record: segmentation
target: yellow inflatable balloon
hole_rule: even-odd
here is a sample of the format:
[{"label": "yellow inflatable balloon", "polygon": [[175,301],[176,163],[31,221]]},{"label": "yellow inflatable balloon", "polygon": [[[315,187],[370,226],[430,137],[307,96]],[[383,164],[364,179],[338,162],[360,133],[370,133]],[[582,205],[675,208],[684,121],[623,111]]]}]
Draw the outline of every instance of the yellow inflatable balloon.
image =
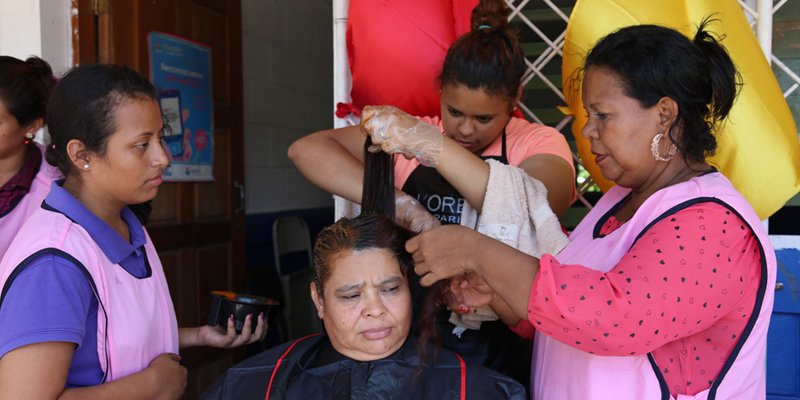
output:
[{"label": "yellow inflatable balloon", "polygon": [[787,200],[800,191],[800,145],[796,126],[779,86],[739,5],[736,0],[684,0],[662,1],[620,0],[578,0],[572,12],[565,39],[562,70],[564,93],[575,120],[573,130],[579,153],[592,177],[604,191],[614,184],[603,178],[590,151],[588,142],[581,137],[580,131],[587,121],[580,95],[580,82],[575,79],[587,53],[600,38],[622,27],[639,24],[656,24],[673,28],[691,37],[702,19],[712,14],[718,20],[707,27],[720,37],[742,76],[743,87],[727,121],[717,133],[718,150],[708,161],[730,179],[736,187],[749,201],[762,219],[768,217],[784,205]]}]

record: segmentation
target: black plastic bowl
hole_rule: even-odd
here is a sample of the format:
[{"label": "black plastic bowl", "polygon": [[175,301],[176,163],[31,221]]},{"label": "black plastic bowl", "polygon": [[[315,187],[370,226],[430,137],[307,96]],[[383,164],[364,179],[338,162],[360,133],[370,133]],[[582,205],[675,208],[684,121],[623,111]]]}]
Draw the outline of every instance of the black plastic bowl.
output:
[{"label": "black plastic bowl", "polygon": [[264,313],[266,319],[272,307],[280,304],[269,298],[238,293],[227,291],[213,291],[210,293],[212,300],[207,323],[212,326],[217,325],[223,328],[227,327],[227,319],[232,313],[234,316],[234,325],[237,333],[241,333],[247,315],[251,313],[253,317],[251,325],[254,332],[258,322],[257,318],[260,313]]}]

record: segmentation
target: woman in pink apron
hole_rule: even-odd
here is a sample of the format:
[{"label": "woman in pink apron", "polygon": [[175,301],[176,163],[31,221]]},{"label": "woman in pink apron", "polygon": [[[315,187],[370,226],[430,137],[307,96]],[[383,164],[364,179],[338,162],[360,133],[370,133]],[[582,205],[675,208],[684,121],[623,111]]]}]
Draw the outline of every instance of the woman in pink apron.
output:
[{"label": "woman in pink apron", "polygon": [[44,124],[48,99],[55,82],[49,63],[37,57],[32,57],[24,61],[8,56],[0,56],[0,260],[23,223],[40,204],[49,190],[51,182],[60,175],[57,170],[46,163],[43,156],[43,149],[33,141],[35,134]]},{"label": "woman in pink apron", "polygon": [[604,176],[616,182],[570,236],[570,244],[557,254],[533,258],[470,230],[452,226],[433,229],[407,242],[423,285],[468,271],[477,272],[493,291],[475,294],[470,300],[487,303],[497,297],[505,301],[523,321],[514,328],[520,332],[535,333],[531,386],[534,399],[763,399],[765,395],[765,349],[775,281],[776,259],[762,224],[752,208],[727,179],[704,160],[716,149],[715,127],[725,120],[736,97],[738,77],[734,64],[718,40],[704,29],[710,21],[703,21],[691,39],[672,29],[647,24],[620,29],[601,40],[586,57],[582,97],[589,119],[581,134],[590,141],[595,159]]},{"label": "woman in pink apron", "polygon": [[[148,207],[134,206],[151,201],[156,195],[169,159],[162,142],[165,127],[153,85],[130,68],[107,65],[88,65],[75,68],[62,79],[52,93],[47,118],[52,142],[47,148],[47,161],[61,170],[65,179],[54,182],[46,198],[20,229],[0,265],[0,398],[56,398],[63,395],[79,398],[178,399],[186,386],[186,370],[180,363],[179,348],[193,346],[234,347],[262,339],[266,330],[264,315],[247,317],[242,334],[236,334],[232,317],[225,328],[208,326],[179,329],[163,270],[158,255],[143,225]],[[250,329],[258,318],[255,333]]]}]

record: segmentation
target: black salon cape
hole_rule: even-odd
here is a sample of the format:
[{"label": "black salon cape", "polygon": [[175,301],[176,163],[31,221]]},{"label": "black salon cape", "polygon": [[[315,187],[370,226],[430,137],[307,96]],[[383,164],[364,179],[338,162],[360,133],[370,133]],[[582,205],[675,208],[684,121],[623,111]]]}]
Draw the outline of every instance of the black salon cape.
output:
[{"label": "black salon cape", "polygon": [[[438,350],[434,365],[428,365],[416,376],[419,360],[415,338],[409,338],[399,350],[387,358],[370,362],[360,362],[344,357],[334,351],[327,336],[320,335],[299,341],[282,361],[273,381],[270,399],[430,399],[438,400],[460,399],[461,369],[458,358],[452,352],[442,349]],[[277,361],[295,341],[290,341],[248,359],[230,368],[204,395],[203,399],[265,399],[267,387]],[[514,380],[487,368],[467,362],[465,369],[466,399],[526,399],[525,388]]]}]

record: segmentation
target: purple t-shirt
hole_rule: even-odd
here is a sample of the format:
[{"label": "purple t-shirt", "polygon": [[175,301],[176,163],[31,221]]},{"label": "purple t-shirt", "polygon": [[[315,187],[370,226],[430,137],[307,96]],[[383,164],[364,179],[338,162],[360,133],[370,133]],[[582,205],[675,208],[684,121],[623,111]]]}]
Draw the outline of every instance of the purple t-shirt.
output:
[{"label": "purple t-shirt", "polygon": [[[0,307],[0,358],[10,351],[29,344],[58,341],[75,343],[77,347],[71,363],[67,381],[67,387],[93,386],[103,382],[103,373],[100,366],[97,350],[97,323],[98,301],[94,294],[88,273],[84,267],[56,254],[43,254],[33,260],[14,278]],[[151,273],[144,251],[146,238],[143,227],[130,209],[126,207],[120,213],[130,232],[131,243],[126,242],[117,232],[86,208],[57,182],[46,197],[43,207],[59,212],[85,229],[96,242],[111,264],[119,264],[130,274],[138,278],[149,277]]]}]

